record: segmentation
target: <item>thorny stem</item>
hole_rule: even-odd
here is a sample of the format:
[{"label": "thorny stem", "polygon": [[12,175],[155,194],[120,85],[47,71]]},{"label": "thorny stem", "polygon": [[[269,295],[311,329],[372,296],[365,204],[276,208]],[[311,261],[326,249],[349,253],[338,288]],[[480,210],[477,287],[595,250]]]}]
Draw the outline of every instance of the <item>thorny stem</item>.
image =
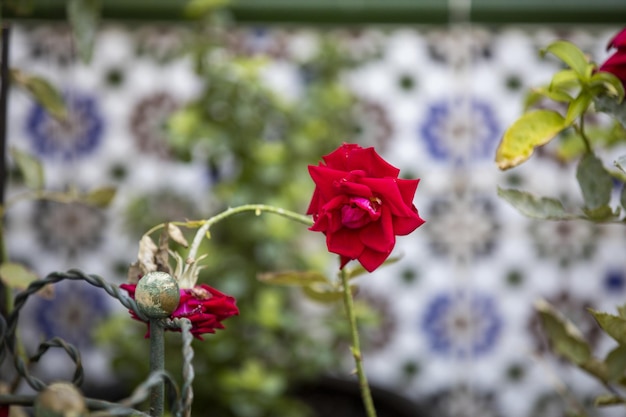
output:
[{"label": "thorny stem", "polygon": [[358,377],[362,400],[364,405],[367,417],[376,417],[376,412],[370,390],[366,375],[364,370],[363,361],[360,349],[360,343],[352,294],[348,280],[348,275],[345,269],[341,269],[341,276],[343,291],[344,305],[349,323],[351,332],[352,344],[351,349],[355,362],[357,377]]}]

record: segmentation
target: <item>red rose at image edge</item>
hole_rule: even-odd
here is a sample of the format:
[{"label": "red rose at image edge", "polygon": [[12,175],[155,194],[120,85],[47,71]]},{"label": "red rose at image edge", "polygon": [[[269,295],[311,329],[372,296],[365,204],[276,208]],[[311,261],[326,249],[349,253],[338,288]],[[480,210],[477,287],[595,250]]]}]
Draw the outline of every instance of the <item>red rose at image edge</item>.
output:
[{"label": "red rose at image edge", "polygon": [[[207,333],[215,333],[215,329],[224,329],[222,321],[234,315],[238,315],[239,311],[237,307],[235,298],[224,294],[213,288],[205,284],[201,284],[191,288],[184,288],[180,289],[180,301],[178,307],[170,316],[170,318],[186,318],[190,320],[192,324],[191,333],[200,340],[204,340],[201,335]],[[136,284],[123,284],[119,287],[126,290],[131,298],[135,299],[135,294]],[[143,321],[131,310],[129,310],[133,319]],[[148,325],[148,332],[145,337],[149,337],[149,322]]]},{"label": "red rose at image edge", "polygon": [[407,235],[424,223],[412,201],[420,179],[412,180],[398,179],[399,170],[380,157],[373,148],[363,148],[355,144],[344,144],[335,151],[325,156],[318,166],[309,165],[309,172],[316,186],[307,213],[313,216],[314,224],[309,230],[325,233],[328,250],[341,256],[341,269],[351,260],[358,260],[367,271],[372,272],[388,258],[395,244],[397,235]]},{"label": "red rose at image edge", "polygon": [[624,29],[611,39],[607,46],[607,50],[613,48],[618,50],[606,60],[597,70],[611,73],[621,80],[623,85],[626,86],[626,29]]}]

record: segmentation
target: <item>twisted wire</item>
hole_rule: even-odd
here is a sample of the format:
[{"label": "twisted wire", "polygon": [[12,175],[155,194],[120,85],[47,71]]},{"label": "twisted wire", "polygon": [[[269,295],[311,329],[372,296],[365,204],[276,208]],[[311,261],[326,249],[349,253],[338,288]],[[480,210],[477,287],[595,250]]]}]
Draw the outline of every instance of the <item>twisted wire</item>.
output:
[{"label": "twisted wire", "polygon": [[72,381],[72,384],[79,386],[82,384],[84,375],[81,357],[79,350],[59,337],[55,337],[45,342],[40,344],[37,353],[28,360],[33,363],[38,362],[41,357],[46,353],[49,348],[54,347],[58,347],[64,349],[70,358],[72,359],[76,366]]},{"label": "twisted wire", "polygon": [[191,332],[192,324],[190,320],[186,319],[177,319],[181,329],[183,344],[182,350],[183,358],[183,380],[182,391],[184,410],[184,417],[190,417],[193,398],[193,390],[192,385],[195,374],[192,362],[194,356],[194,352],[191,346],[193,340],[193,336]]},{"label": "twisted wire", "polygon": [[[34,390],[39,391],[47,386],[43,381],[31,375],[20,355],[16,354],[16,331],[20,312],[28,299],[46,285],[57,283],[64,280],[78,280],[85,281],[94,286],[104,289],[108,294],[117,299],[127,308],[135,312],[138,317],[148,319],[139,309],[135,301],[127,295],[118,287],[107,282],[99,276],[86,274],[76,269],[72,269],[66,272],[54,272],[48,275],[43,279],[32,282],[27,288],[15,297],[14,307],[6,322],[4,342],[5,349],[0,350],[0,359],[3,359],[7,350],[13,357],[16,370]],[[82,381],[82,367],[78,350],[66,342],[61,343],[55,342],[57,347],[63,347],[77,365],[77,369],[73,378]],[[44,349],[43,353],[51,346],[45,347],[39,346]]]},{"label": "twisted wire", "polygon": [[130,396],[119,402],[119,405],[125,407],[131,407],[144,401],[149,397],[151,388],[163,382],[165,383],[167,390],[168,400],[171,406],[173,416],[180,415],[181,404],[180,391],[174,379],[167,371],[161,370],[150,373],[149,377],[139,385],[138,385]]},{"label": "twisted wire", "polygon": [[[177,385],[172,377],[165,371],[152,372],[143,383],[138,386],[130,397],[116,404],[93,399],[85,399],[91,409],[100,410],[94,415],[105,416],[137,415],[144,417],[149,415],[129,407],[147,399],[150,388],[162,382],[166,383],[168,397],[172,413],[175,417],[189,417],[191,413],[191,406],[193,399],[192,383],[195,375],[192,363],[194,352],[191,346],[193,339],[191,332],[192,324],[188,319],[165,319],[160,321],[164,328],[181,331],[183,340],[183,376],[182,399]],[[31,283],[27,288],[16,296],[13,309],[7,320],[0,316],[0,365],[8,352],[13,356],[15,369],[35,391],[42,391],[48,384],[31,375],[20,355],[16,354],[16,332],[20,312],[30,296],[36,293],[45,286],[67,280],[85,281],[94,286],[103,289],[110,295],[120,301],[122,305],[132,311],[142,320],[149,321],[148,317],[139,309],[135,301],[116,285],[112,285],[97,275],[87,274],[75,269],[71,269],[66,272],[53,272],[42,279]],[[75,347],[60,338],[56,337],[39,345],[37,353],[28,360],[36,362],[52,347],[63,348],[76,365],[72,383],[79,386],[82,382],[84,375],[80,353]],[[0,403],[11,404],[17,401],[32,403],[36,397],[20,398],[13,396],[0,396]]]}]

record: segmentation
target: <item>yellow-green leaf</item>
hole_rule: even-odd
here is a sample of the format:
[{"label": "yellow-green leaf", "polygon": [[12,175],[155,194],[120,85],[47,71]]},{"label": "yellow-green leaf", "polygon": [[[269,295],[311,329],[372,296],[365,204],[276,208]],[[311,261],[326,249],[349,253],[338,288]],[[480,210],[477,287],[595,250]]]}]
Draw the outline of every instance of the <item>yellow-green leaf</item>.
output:
[{"label": "yellow-green leaf", "polygon": [[570,89],[576,87],[580,85],[580,81],[576,72],[570,69],[562,70],[554,74],[549,87],[550,90],[565,90]]},{"label": "yellow-green leaf", "polygon": [[617,98],[618,102],[620,102],[624,99],[625,93],[624,87],[620,79],[611,73],[602,71],[598,71],[592,75],[590,82],[590,86],[592,89],[597,87],[601,87],[602,91],[612,96]]},{"label": "yellow-green leaf", "polygon": [[556,88],[537,87],[532,89],[534,93],[552,100],[559,102],[571,102],[574,98],[566,91],[562,89]]},{"label": "yellow-green leaf", "polygon": [[592,97],[588,93],[581,91],[579,95],[569,104],[567,113],[565,119],[565,125],[569,126],[579,117],[586,111],[592,101]]},{"label": "yellow-green leaf", "polygon": [[6,262],[0,265],[0,277],[3,283],[9,287],[15,289],[22,290],[28,287],[29,284],[39,279],[39,277],[32,271],[23,265],[18,263]]},{"label": "yellow-green leaf", "polygon": [[547,53],[551,53],[554,55],[575,71],[578,76],[583,80],[589,72],[588,69],[589,64],[587,59],[582,51],[577,46],[570,42],[561,40],[559,40],[554,42],[541,51],[543,56]]},{"label": "yellow-green leaf", "polygon": [[316,283],[327,283],[328,279],[321,273],[314,271],[284,271],[280,272],[274,272],[260,273],[257,277],[259,281],[269,284],[278,285],[300,285],[307,286]]},{"label": "yellow-green leaf", "polygon": [[23,88],[53,117],[64,120],[67,116],[67,109],[63,97],[57,89],[45,79],[40,77],[30,75],[16,69],[10,70],[11,81]]},{"label": "yellow-green leaf", "polygon": [[108,207],[114,198],[116,194],[117,189],[114,187],[101,187],[103,188],[98,188],[91,191],[81,198],[83,202],[91,205],[103,208]]},{"label": "yellow-green leaf", "polygon": [[516,166],[527,160],[532,154],[535,147],[543,145],[547,143],[566,127],[565,120],[558,112],[551,110],[536,110],[524,114],[506,130],[496,152],[496,163],[501,170],[505,170]]},{"label": "yellow-green leaf", "polygon": [[10,149],[10,153],[20,172],[27,187],[34,190],[41,190],[44,186],[44,173],[43,168],[39,160],[31,155],[13,147]]}]

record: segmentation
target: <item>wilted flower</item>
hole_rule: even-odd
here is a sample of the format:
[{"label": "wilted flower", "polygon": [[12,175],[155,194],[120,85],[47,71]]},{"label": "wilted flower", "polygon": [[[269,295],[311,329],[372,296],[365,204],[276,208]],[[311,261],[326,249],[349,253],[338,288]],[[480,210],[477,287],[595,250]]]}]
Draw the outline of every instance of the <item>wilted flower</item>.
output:
[{"label": "wilted flower", "polygon": [[[178,306],[174,312],[173,311],[169,318],[186,318],[190,320],[192,324],[191,333],[198,339],[203,340],[201,335],[207,333],[215,333],[215,329],[223,329],[224,327],[221,322],[229,317],[240,314],[236,304],[235,298],[227,295],[205,284],[200,284],[190,288],[180,288],[180,301]],[[135,294],[136,284],[123,284],[119,286],[128,292],[131,298],[135,299]],[[131,314],[134,319],[142,321],[131,309]]]},{"label": "wilted flower", "polygon": [[341,269],[351,260],[357,259],[369,273],[376,269],[387,259],[395,245],[397,235],[407,235],[424,223],[412,202],[420,180],[407,180],[398,178],[399,170],[382,159],[373,148],[363,148],[355,144],[344,144],[335,151],[323,157],[324,162],[316,166],[309,166],[309,171],[316,186],[307,214],[312,214],[315,222],[310,230],[325,233],[328,251],[341,255]]}]

